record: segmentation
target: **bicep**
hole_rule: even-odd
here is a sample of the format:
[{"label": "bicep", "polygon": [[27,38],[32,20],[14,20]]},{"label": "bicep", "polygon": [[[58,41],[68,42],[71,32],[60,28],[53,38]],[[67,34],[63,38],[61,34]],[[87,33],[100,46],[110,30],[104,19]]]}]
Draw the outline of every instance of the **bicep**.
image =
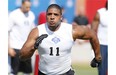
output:
[{"label": "bicep", "polygon": [[95,36],[96,36],[95,31],[94,31],[89,28],[85,28],[83,37],[81,38],[86,39],[88,39],[86,40],[91,39]]},{"label": "bicep", "polygon": [[24,50],[25,48],[29,48],[32,49],[34,45],[35,40],[32,38],[28,38],[24,45],[23,46]]},{"label": "bicep", "polygon": [[38,36],[38,32],[37,28],[36,28],[32,29],[32,30],[29,35],[23,47],[24,48],[33,48],[34,46],[34,42],[35,44],[36,39]]},{"label": "bicep", "polygon": [[93,32],[89,27],[85,26],[77,26],[75,30],[74,28],[74,32],[73,35],[75,38],[73,39],[83,39],[84,40],[91,39],[94,33]]},{"label": "bicep", "polygon": [[92,30],[94,30],[96,33],[97,31],[100,20],[100,17],[98,12],[97,12],[92,22],[91,26]]},{"label": "bicep", "polygon": [[83,31],[84,27],[83,26],[75,25],[73,25],[73,38],[74,40],[79,39],[81,39],[84,35],[84,29]]}]

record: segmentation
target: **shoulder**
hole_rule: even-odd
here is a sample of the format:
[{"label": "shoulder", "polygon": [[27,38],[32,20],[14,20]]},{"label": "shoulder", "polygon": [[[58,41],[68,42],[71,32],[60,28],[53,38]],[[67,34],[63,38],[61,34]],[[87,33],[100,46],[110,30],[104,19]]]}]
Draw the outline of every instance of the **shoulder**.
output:
[{"label": "shoulder", "polygon": [[67,23],[63,22],[61,22],[61,25],[65,27],[72,27],[72,24]]},{"label": "shoulder", "polygon": [[106,8],[102,8],[98,10],[97,13],[97,14],[99,18],[103,16],[107,15],[107,14],[106,10],[107,12]]},{"label": "shoulder", "polygon": [[29,35],[30,37],[37,38],[39,36],[39,32],[37,27],[36,27],[32,29]]},{"label": "shoulder", "polygon": [[35,14],[31,11],[28,12],[32,15],[33,15]]},{"label": "shoulder", "polygon": [[40,31],[44,31],[46,26],[45,27],[46,23],[44,23],[39,25],[38,24],[37,29]]},{"label": "shoulder", "polygon": [[20,9],[21,8],[18,8],[9,13],[11,14],[15,14],[19,13]]},{"label": "shoulder", "polygon": [[106,8],[101,8],[96,11],[99,13],[106,11]]},{"label": "shoulder", "polygon": [[72,24],[73,31],[76,32],[80,32],[86,29],[88,27],[86,26],[82,25],[84,26],[76,25],[77,24],[73,25]]},{"label": "shoulder", "polygon": [[16,9],[14,10],[9,13],[9,17],[13,17],[12,18],[17,16],[18,13],[19,15],[19,9]]},{"label": "shoulder", "polygon": [[37,27],[45,27],[45,24],[47,23],[42,23],[44,24],[37,25]]},{"label": "shoulder", "polygon": [[38,28],[36,27],[32,29],[31,32],[36,33],[38,32]]},{"label": "shoulder", "polygon": [[61,25],[61,29],[65,30],[69,31],[67,30],[72,31],[72,25],[71,24],[62,22]]},{"label": "shoulder", "polygon": [[33,12],[31,11],[29,11],[29,13],[31,16],[35,16]]},{"label": "shoulder", "polygon": [[35,19],[35,16],[33,12],[31,11],[29,11],[29,15],[31,19]]},{"label": "shoulder", "polygon": [[95,34],[95,32],[87,26],[82,26],[76,25],[78,26],[74,26],[73,33],[73,38],[74,40],[79,39],[88,39],[92,38]]},{"label": "shoulder", "polygon": [[89,32],[87,31],[91,30],[91,28],[87,26],[81,25],[77,25],[76,24],[72,25],[73,27],[73,31],[81,33],[80,32],[84,33],[82,32]]}]

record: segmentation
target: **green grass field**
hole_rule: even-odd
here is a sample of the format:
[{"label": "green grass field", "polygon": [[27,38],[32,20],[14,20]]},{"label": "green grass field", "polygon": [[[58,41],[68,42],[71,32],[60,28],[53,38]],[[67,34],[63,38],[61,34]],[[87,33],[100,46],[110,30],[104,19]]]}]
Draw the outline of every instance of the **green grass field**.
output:
[{"label": "green grass field", "polygon": [[97,68],[93,68],[89,66],[91,65],[87,64],[72,64],[72,66],[75,71],[75,75],[98,75],[97,70]]},{"label": "green grass field", "polygon": [[[72,66],[75,71],[75,75],[98,75],[97,70],[97,68],[93,68],[89,66],[91,65],[87,64],[83,64],[77,63],[76,64],[72,64]],[[24,75],[21,73],[17,74],[20,75]],[[31,75],[33,75],[32,73]]]}]

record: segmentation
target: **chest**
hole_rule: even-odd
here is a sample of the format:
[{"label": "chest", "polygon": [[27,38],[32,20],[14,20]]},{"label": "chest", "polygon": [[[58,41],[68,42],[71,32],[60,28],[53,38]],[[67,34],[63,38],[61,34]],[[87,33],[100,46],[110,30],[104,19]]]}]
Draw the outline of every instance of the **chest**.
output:
[{"label": "chest", "polygon": [[32,25],[33,21],[34,20],[30,18],[30,16],[27,17],[23,14],[19,14],[21,15],[17,15],[14,20],[14,25],[18,26],[20,28],[25,27],[23,26],[27,27]]},{"label": "chest", "polygon": [[59,55],[63,56],[65,54],[70,53],[73,43],[72,39],[70,38],[71,37],[63,33],[59,33],[61,34],[54,34],[48,35],[48,37],[43,40],[39,47],[39,51],[41,54],[54,55],[55,53],[56,56]]}]

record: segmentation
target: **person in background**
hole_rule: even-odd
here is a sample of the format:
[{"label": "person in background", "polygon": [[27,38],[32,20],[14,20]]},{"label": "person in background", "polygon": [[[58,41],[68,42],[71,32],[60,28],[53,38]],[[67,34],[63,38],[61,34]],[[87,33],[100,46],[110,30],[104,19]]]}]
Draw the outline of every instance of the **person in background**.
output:
[{"label": "person in background", "polygon": [[[76,14],[78,15],[74,17],[72,25],[73,23],[75,25],[76,24],[82,26],[86,26],[90,28],[90,25],[88,19],[85,14],[85,10],[84,7],[80,7],[79,10],[78,14]],[[75,41],[80,44],[82,44],[86,42],[88,42],[88,40],[84,40],[78,39]]]},{"label": "person in background", "polygon": [[84,7],[81,7],[80,6],[79,11],[77,15],[77,16],[74,17],[73,22],[74,22],[79,25],[83,25],[87,26],[89,23],[88,19],[85,14],[85,10]]},{"label": "person in background", "polygon": [[38,25],[42,24],[46,22],[46,12],[43,11],[39,13],[41,14],[38,15]]},{"label": "person in background", "polygon": [[96,34],[98,37],[100,44],[100,49],[102,58],[102,62],[100,66],[98,68],[98,74],[101,75],[107,75],[108,69],[108,38],[107,40],[108,34],[108,1],[106,1],[106,4],[104,8],[102,8],[98,9],[96,14],[92,22],[91,29],[92,27],[92,31],[93,29],[96,33]]},{"label": "person in background", "polygon": [[16,9],[9,13],[9,19],[8,30],[8,34],[9,38],[8,36],[9,41],[8,48],[8,53],[11,58],[11,70],[12,68],[10,75],[17,75],[19,71],[20,72],[23,72],[24,74],[25,75],[30,75],[30,73],[32,73],[31,57],[30,59],[29,57],[29,59],[25,61],[21,61],[19,58],[19,52],[21,49],[24,43],[25,43],[28,36],[30,32],[35,26],[34,22],[35,18],[34,14],[31,10],[30,12],[31,4],[30,0],[22,0],[22,4],[21,7]]}]

